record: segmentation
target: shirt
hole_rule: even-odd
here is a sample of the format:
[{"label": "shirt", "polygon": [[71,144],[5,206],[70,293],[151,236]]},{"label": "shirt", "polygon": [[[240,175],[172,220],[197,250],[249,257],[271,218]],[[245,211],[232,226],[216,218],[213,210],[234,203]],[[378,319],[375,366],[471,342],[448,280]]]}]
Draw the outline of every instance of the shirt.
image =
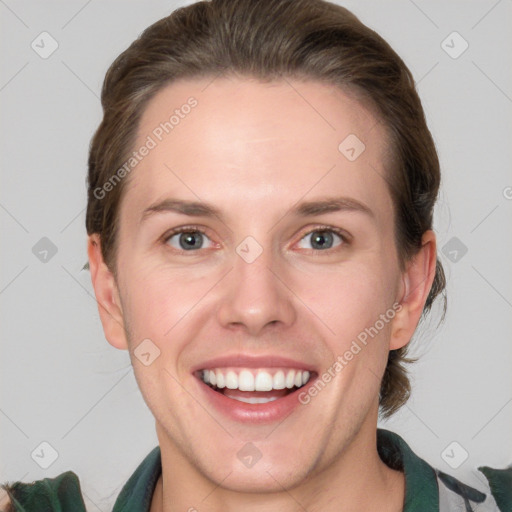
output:
[{"label": "shirt", "polygon": [[[404,472],[405,480],[405,496],[403,512],[441,512],[454,511],[477,512],[512,512],[512,465],[502,470],[485,467],[477,468],[485,476],[489,484],[489,491],[483,492],[464,484],[457,479],[433,467],[414,453],[404,440],[397,434],[384,429],[377,429],[377,445],[379,456],[390,467]],[[30,483],[17,482],[1,486],[9,492],[14,505],[8,512],[86,512],[78,476],[72,471],[67,471],[53,478],[46,478]],[[162,471],[160,446],[156,445],[142,461],[120,491],[113,508],[112,512],[149,512],[154,489]]]}]

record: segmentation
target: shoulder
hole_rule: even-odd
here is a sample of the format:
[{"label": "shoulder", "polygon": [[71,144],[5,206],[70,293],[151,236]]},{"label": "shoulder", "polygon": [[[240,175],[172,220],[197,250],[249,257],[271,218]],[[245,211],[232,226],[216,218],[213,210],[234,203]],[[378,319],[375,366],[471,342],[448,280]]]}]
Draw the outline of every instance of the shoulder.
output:
[{"label": "shoulder", "polygon": [[503,469],[497,469],[486,466],[479,467],[478,469],[486,478],[488,482],[490,493],[494,499],[500,512],[512,511],[512,464],[508,467]]},{"label": "shoulder", "polygon": [[68,471],[51,478],[46,478],[28,483],[18,481],[2,483],[0,487],[0,512],[27,512],[44,510],[49,512],[53,511],[57,512],[63,510],[62,506],[73,506],[73,510],[77,512],[86,512],[85,504],[82,495],[78,476],[73,471]]},{"label": "shoulder", "polygon": [[[490,480],[486,487],[483,480],[480,490],[465,484],[456,478],[437,469],[435,469],[439,493],[439,512],[447,512],[457,510],[462,510],[480,512],[508,512],[512,511],[512,500],[509,496],[506,500],[500,497],[501,492],[506,490],[500,486],[497,487],[490,484]],[[508,471],[512,478],[512,467]]]},{"label": "shoulder", "polygon": [[512,512],[512,465],[505,469],[496,469],[488,467],[477,468],[488,479],[481,478],[481,484],[479,490],[465,484],[456,478],[433,467],[415,453],[399,435],[393,432],[378,428],[378,448],[380,456],[388,466],[401,470],[405,473],[406,485],[405,507],[404,511],[425,512],[434,510],[440,512],[462,511],[469,512]]},{"label": "shoulder", "polygon": [[[85,505],[78,476],[73,471],[68,471],[51,478],[46,478],[29,483],[17,481],[13,482],[0,482],[0,512],[61,512],[71,510],[75,512],[86,512]],[[160,446],[156,445],[139,465],[122,489],[114,505],[113,511],[118,512],[130,510],[146,510],[151,498],[158,479],[162,471]]]}]

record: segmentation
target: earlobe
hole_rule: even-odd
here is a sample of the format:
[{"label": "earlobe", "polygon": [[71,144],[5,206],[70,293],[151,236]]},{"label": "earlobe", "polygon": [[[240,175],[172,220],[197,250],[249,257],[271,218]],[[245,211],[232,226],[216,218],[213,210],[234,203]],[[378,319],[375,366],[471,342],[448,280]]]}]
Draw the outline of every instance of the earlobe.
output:
[{"label": "earlobe", "polygon": [[402,282],[399,295],[401,308],[397,313],[393,321],[390,345],[390,350],[396,350],[406,345],[412,337],[420,319],[424,306],[429,294],[435,276],[437,255],[435,233],[431,230],[427,230],[422,237],[422,246],[407,264],[406,269],[402,275]]},{"label": "earlobe", "polygon": [[118,288],[112,273],[105,263],[101,251],[101,242],[98,234],[93,234],[88,237],[88,245],[87,249],[89,258],[89,266],[92,284],[94,289],[99,313],[106,339],[113,346],[119,349],[128,349],[124,326],[123,313]]}]

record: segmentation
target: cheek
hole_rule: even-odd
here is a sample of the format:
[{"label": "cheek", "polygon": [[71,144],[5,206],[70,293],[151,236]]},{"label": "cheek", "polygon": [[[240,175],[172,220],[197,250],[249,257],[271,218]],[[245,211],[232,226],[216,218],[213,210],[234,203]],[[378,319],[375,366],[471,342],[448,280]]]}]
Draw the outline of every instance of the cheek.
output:
[{"label": "cheek", "polygon": [[314,315],[314,321],[322,330],[325,343],[331,355],[330,362],[324,369],[324,381],[333,384],[328,384],[332,398],[332,408],[340,410],[348,408],[356,415],[361,414],[378,393],[381,378],[386,366],[393,319],[396,313],[396,306],[393,293],[397,274],[390,266],[388,274],[380,265],[352,265],[329,274],[317,275],[312,285],[312,279],[302,280],[302,296]]},{"label": "cheek", "polygon": [[206,268],[169,268],[159,263],[133,258],[131,262],[125,262],[124,273],[126,304],[125,320],[128,318],[134,345],[137,340],[149,338],[164,352],[176,358],[204,322],[197,322],[198,315],[204,315],[204,307],[208,302],[210,292],[215,284],[222,276],[222,269]]},{"label": "cheek", "polygon": [[345,341],[353,339],[366,328],[374,325],[379,319],[381,314],[385,314],[392,307],[396,285],[396,273],[382,262],[375,261],[373,264],[352,262],[346,265],[342,264],[336,269],[308,274],[297,274],[295,278],[295,289],[297,294],[308,308],[321,320],[334,337]]},{"label": "cheek", "polygon": [[[179,383],[184,377],[183,369],[179,365],[181,354],[196,334],[200,322],[195,322],[195,317],[201,309],[199,302],[211,286],[207,279],[192,279],[189,273],[163,272],[156,268],[137,273],[132,273],[125,289],[126,299],[125,323],[130,325],[129,342],[132,363],[139,386],[151,410],[157,410],[168,397],[179,397],[181,392]],[[142,352],[149,352],[152,361],[146,366],[137,359]],[[141,341],[150,339],[152,344],[141,345]],[[136,348],[140,345],[144,350]]]}]

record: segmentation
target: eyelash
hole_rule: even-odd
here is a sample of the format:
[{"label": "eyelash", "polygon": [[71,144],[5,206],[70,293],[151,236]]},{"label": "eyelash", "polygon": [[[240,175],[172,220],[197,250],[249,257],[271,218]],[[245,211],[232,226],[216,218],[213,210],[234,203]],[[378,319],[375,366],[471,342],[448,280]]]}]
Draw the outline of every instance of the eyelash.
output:
[{"label": "eyelash", "polygon": [[[344,246],[350,245],[350,238],[344,231],[334,227],[325,225],[319,225],[303,234],[299,241],[315,232],[331,232],[339,236],[342,242],[341,246],[324,250],[312,249],[304,249],[307,251],[312,251],[315,255],[319,255],[322,253],[331,253],[341,249]],[[207,234],[199,226],[193,225],[186,225],[172,230],[164,234],[161,239],[163,244],[167,246],[170,239],[176,234],[189,233],[199,233],[209,238]],[[196,253],[200,250],[192,250],[190,251],[182,250],[181,253]],[[176,250],[175,248],[171,248],[172,250]]]}]

